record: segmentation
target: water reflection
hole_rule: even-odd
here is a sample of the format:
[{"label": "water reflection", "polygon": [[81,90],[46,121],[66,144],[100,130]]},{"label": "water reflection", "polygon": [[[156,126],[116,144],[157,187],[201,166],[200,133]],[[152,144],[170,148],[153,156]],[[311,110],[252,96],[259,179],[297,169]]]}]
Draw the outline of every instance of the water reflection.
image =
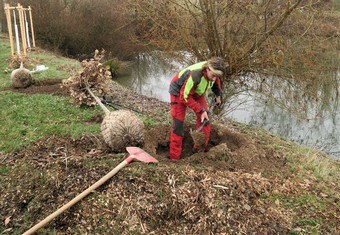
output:
[{"label": "water reflection", "polygon": [[169,102],[169,98],[168,87],[172,77],[176,74],[175,73],[185,66],[184,65],[172,60],[165,62],[150,55],[146,54],[141,54],[137,56],[133,66],[131,66],[129,73],[119,77],[115,80],[119,83],[141,94],[159,99],[166,102]]},{"label": "water reflection", "polygon": [[[265,101],[259,94],[246,92],[242,92],[232,97],[231,96],[229,101],[224,107],[226,116],[236,121],[260,127],[268,130],[273,133],[300,144],[320,149],[327,153],[336,159],[340,159],[340,141],[338,138],[340,135],[340,131],[338,127],[340,123],[340,118],[338,112],[337,99],[331,110],[311,108],[311,103],[308,103],[309,109],[308,113],[304,116],[297,117],[296,113],[291,113],[274,103]],[[165,62],[147,54],[141,54],[136,59],[128,74],[117,78],[117,82],[141,94],[159,99],[163,101],[169,102],[168,87],[172,76],[178,71],[187,65],[171,60]],[[322,115],[315,115],[321,110]],[[274,95],[277,95],[281,92],[278,90]],[[294,105],[294,102],[289,102],[290,106]],[[283,87],[276,84],[275,87]],[[295,108],[299,111],[299,106]]]},{"label": "water reflection", "polygon": [[263,100],[258,100],[248,97],[249,99],[246,106],[241,105],[238,110],[233,111],[229,115],[233,120],[263,128],[273,133],[300,144],[319,149],[327,153],[336,159],[340,159],[340,149],[338,137],[340,134],[340,129],[337,127],[340,122],[338,115],[331,115],[331,113],[326,114],[322,117],[312,119],[304,118],[297,118],[296,115],[281,109],[277,106],[269,103],[263,103]]}]

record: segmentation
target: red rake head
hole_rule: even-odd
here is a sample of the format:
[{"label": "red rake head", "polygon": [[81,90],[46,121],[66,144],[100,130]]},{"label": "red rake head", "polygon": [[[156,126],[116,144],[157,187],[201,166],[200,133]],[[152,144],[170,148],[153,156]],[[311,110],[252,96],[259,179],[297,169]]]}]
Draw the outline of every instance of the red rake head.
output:
[{"label": "red rake head", "polygon": [[159,161],[153,157],[142,149],[138,147],[126,147],[127,152],[130,153],[131,157],[138,160],[142,162],[149,163],[156,163]]}]

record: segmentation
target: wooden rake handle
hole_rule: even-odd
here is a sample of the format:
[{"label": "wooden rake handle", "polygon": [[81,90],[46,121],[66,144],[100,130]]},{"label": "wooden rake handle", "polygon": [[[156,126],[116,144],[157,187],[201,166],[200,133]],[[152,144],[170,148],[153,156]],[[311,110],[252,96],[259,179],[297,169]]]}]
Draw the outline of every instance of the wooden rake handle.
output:
[{"label": "wooden rake handle", "polygon": [[120,170],[134,159],[134,157],[130,155],[129,157],[124,160],[117,166],[103,177],[84,191],[78,195],[66,204],[53,213],[48,216],[37,224],[22,234],[24,235],[32,234],[36,231],[48,223],[63,212],[78,202],[101,185],[113,176]]},{"label": "wooden rake handle", "polygon": [[91,90],[87,84],[86,85],[85,89],[86,87],[86,89],[95,100],[97,103],[102,109],[105,113],[106,115],[110,113],[110,110],[106,108],[104,104],[101,101]]}]

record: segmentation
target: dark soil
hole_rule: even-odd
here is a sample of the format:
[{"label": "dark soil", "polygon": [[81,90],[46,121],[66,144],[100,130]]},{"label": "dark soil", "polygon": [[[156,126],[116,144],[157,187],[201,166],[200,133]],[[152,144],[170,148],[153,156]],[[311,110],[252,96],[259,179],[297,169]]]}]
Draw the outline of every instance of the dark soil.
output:
[{"label": "dark soil", "polygon": [[28,94],[34,94],[38,93],[43,94],[62,95],[69,95],[69,93],[67,89],[61,89],[62,79],[52,78],[49,79],[39,80],[34,80],[34,83],[30,86],[26,88],[18,88],[8,87],[7,89],[12,91],[14,92],[18,92]]},{"label": "dark soil", "polygon": [[[321,191],[316,191],[312,185],[319,183],[311,176],[300,181],[291,172],[288,160],[284,151],[275,151],[271,144],[275,142],[281,145],[283,149],[291,149],[291,144],[267,133],[250,132],[227,120],[212,123],[211,139],[207,152],[192,154],[193,141],[190,135],[190,129],[194,129],[193,122],[186,122],[182,159],[178,161],[172,161],[168,158],[170,125],[165,121],[169,119],[169,108],[167,103],[139,95],[114,83],[110,89],[113,101],[157,120],[162,124],[146,127],[145,145],[141,147],[148,153],[157,159],[160,163],[147,165],[140,162],[134,162],[127,166],[98,189],[40,229],[41,234],[280,234],[302,234],[315,223],[316,229],[323,234],[339,234],[340,214],[338,195],[327,195],[328,203],[333,204],[331,211],[318,208],[310,209],[310,203],[306,201],[305,209],[293,210],[300,195],[319,195]],[[109,172],[129,155],[125,153],[112,153],[99,134],[93,134],[74,138],[67,136],[46,136],[27,148],[21,149],[1,157],[0,164],[12,173],[0,177],[1,196],[0,200],[1,234],[18,234],[25,231],[65,204]],[[68,95],[58,82],[46,82],[23,89],[12,89],[13,92],[23,92],[28,94],[45,93],[56,95]],[[102,117],[96,116],[87,122],[102,122]]]}]

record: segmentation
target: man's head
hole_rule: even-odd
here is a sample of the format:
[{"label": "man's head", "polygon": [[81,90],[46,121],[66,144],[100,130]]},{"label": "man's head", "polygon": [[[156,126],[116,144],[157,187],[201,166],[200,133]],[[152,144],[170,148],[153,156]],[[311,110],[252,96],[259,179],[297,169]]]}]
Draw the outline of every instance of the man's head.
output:
[{"label": "man's head", "polygon": [[220,78],[222,77],[225,71],[225,63],[222,58],[218,57],[213,57],[207,61],[207,67],[206,65],[208,72],[208,78],[211,80],[216,80],[217,77]]}]

